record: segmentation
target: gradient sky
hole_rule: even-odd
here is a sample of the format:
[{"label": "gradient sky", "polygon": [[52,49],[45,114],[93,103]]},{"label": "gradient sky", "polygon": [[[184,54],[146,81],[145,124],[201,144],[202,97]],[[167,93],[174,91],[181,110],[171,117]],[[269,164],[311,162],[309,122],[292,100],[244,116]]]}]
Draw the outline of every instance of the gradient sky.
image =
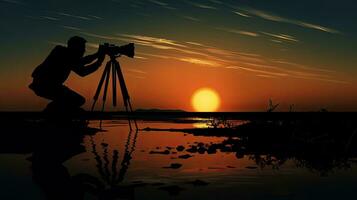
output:
[{"label": "gradient sky", "polygon": [[[138,0],[134,1],[114,0],[58,0],[0,0],[0,79],[0,110],[41,110],[48,102],[36,96],[26,87],[31,81],[31,73],[35,67],[43,61],[56,44],[65,44],[68,38],[76,34],[87,39],[87,54],[94,53],[99,43],[110,42],[120,46],[133,41],[136,45],[136,59],[120,58],[129,91],[135,108],[181,109],[193,112],[190,100],[195,90],[204,87],[208,87],[218,91],[222,101],[219,111],[264,111],[270,98],[280,104],[279,110],[287,111],[292,103],[297,111],[308,111],[323,108],[335,111],[357,111],[357,71],[356,67],[357,29],[357,2],[352,0],[329,1],[317,0],[288,1],[284,0],[207,0],[203,1],[175,0]],[[101,70],[83,79],[73,73],[65,84],[86,97],[88,108],[102,72]]]}]

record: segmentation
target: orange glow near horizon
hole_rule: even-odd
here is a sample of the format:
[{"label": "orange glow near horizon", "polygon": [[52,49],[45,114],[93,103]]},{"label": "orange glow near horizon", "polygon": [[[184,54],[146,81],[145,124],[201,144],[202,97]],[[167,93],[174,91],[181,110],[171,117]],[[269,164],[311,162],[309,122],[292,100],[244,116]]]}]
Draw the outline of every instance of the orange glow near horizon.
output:
[{"label": "orange glow near horizon", "polygon": [[195,111],[200,112],[214,112],[218,110],[220,105],[220,98],[217,92],[210,88],[202,88],[198,90],[193,94],[191,102],[192,102],[192,105]]}]

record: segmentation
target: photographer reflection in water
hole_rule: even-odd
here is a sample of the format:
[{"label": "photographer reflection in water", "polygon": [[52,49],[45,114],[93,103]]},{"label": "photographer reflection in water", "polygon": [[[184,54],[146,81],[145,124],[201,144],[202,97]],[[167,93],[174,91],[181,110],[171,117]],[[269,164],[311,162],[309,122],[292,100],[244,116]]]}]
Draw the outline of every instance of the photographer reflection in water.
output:
[{"label": "photographer reflection in water", "polygon": [[58,45],[54,48],[44,62],[37,67],[32,74],[33,82],[28,86],[39,96],[53,101],[47,105],[44,111],[51,113],[76,113],[81,111],[81,107],[85,102],[85,98],[67,87],[63,84],[68,78],[71,71],[73,71],[82,77],[86,76],[96,71],[101,66],[105,56],[104,46],[100,45],[97,53],[83,57],[85,50],[85,45],[86,41],[83,37],[75,36],[69,39],[66,47]]}]

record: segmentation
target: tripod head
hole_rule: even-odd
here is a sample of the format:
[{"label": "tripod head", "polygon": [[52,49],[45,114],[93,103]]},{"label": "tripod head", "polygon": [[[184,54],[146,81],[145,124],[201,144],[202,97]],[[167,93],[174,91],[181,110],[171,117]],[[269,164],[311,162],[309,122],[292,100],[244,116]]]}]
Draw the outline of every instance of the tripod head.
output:
[{"label": "tripod head", "polygon": [[135,52],[135,48],[134,43],[130,43],[126,45],[121,46],[117,46],[113,44],[105,43],[99,46],[104,49],[104,51],[105,53],[112,58],[121,57],[119,56],[124,55],[131,58],[134,58]]}]

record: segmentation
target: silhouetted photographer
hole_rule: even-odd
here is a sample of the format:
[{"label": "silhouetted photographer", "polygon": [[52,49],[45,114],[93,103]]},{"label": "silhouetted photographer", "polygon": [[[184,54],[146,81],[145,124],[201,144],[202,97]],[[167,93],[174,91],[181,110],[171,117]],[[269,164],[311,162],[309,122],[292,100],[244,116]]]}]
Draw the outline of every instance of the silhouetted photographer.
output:
[{"label": "silhouetted photographer", "polygon": [[100,46],[97,53],[83,57],[85,50],[86,39],[76,36],[75,36],[68,40],[67,47],[57,45],[51,52],[44,62],[37,67],[32,74],[33,82],[28,86],[39,96],[53,101],[47,105],[44,111],[51,112],[77,112],[81,110],[80,108],[85,102],[85,98],[64,85],[72,70],[73,71],[82,77],[86,76],[96,71],[101,65],[105,57],[105,53],[104,46]]}]

